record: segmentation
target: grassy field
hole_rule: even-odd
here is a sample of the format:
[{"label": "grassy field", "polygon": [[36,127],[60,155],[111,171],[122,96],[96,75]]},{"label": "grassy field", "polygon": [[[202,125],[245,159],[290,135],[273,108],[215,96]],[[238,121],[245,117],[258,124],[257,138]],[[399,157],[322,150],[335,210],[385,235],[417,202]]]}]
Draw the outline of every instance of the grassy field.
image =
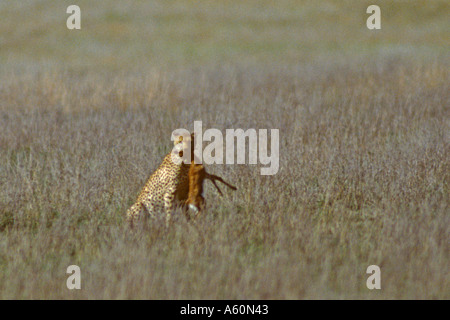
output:
[{"label": "grassy field", "polygon": [[[0,299],[450,299],[449,237],[450,121],[448,1],[376,1],[382,12],[382,30],[369,31],[366,27],[368,1],[277,1],[276,7],[269,1],[121,1],[76,1],[82,12],[82,30],[70,31],[65,27],[66,9],[73,1],[33,1],[0,2]],[[220,197],[210,183],[206,183],[207,212],[197,220],[188,222],[179,213],[168,230],[160,220],[148,220],[131,233],[125,222],[125,214],[148,177],[171,149],[170,133],[178,127],[192,130],[194,120],[203,120],[203,128],[280,129],[280,170],[275,176],[261,176],[259,165],[208,165],[208,171],[222,176],[239,189]],[[373,263],[381,268],[381,290],[366,289],[366,268]],[[82,290],[68,290],[66,268],[75,264],[81,268]]]}]

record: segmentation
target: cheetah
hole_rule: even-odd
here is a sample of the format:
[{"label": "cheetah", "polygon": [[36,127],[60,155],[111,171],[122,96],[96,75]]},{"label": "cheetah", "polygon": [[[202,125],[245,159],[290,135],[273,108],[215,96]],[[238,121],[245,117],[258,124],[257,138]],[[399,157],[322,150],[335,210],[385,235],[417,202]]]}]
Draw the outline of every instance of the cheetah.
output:
[{"label": "cheetah", "polygon": [[[165,210],[166,214],[166,226],[170,222],[172,213],[177,203],[183,203],[187,200],[189,188],[188,172],[191,165],[183,162],[177,163],[173,161],[174,152],[170,151],[164,158],[161,164],[149,178],[145,184],[136,201],[127,212],[127,219],[131,226],[139,218],[142,211],[148,213],[151,217],[155,217],[155,213],[161,210]],[[178,152],[180,157],[183,157],[183,152],[187,146],[191,145],[191,151],[193,151],[193,143],[190,143],[193,136],[180,135],[174,142],[174,146],[181,145]]]},{"label": "cheetah", "polygon": [[[161,164],[154,173],[150,176],[139,195],[136,202],[127,210],[127,219],[131,226],[139,218],[142,211],[147,212],[151,217],[155,217],[155,213],[159,211],[165,210],[166,216],[166,227],[170,222],[172,213],[176,205],[179,204],[185,208],[191,208],[195,213],[199,213],[203,209],[205,202],[202,195],[203,191],[203,182],[205,178],[211,180],[221,196],[222,194],[215,181],[220,181],[234,190],[237,189],[227,183],[220,177],[207,173],[203,165],[199,164],[195,164],[194,155],[194,134],[190,135],[180,135],[175,139],[174,144],[177,148],[178,156],[183,158],[183,152],[190,150],[191,160],[192,164],[187,164],[183,162],[175,163],[173,156],[173,151],[166,155]],[[186,217],[189,219],[186,209],[185,211]]]}]

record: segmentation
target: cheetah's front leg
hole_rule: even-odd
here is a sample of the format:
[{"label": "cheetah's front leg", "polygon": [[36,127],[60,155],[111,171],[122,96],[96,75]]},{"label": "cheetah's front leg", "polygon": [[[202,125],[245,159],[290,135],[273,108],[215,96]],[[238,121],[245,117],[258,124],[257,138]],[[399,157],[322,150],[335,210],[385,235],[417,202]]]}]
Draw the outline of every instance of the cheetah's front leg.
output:
[{"label": "cheetah's front leg", "polygon": [[131,208],[128,209],[126,215],[126,219],[129,225],[130,225],[132,228],[135,221],[138,217],[141,209],[139,205],[139,204],[135,203],[137,204],[132,205]]},{"label": "cheetah's front leg", "polygon": [[171,220],[171,217],[174,206],[175,197],[175,193],[173,192],[168,192],[164,194],[164,205],[166,213],[166,227],[170,227],[169,226]]}]

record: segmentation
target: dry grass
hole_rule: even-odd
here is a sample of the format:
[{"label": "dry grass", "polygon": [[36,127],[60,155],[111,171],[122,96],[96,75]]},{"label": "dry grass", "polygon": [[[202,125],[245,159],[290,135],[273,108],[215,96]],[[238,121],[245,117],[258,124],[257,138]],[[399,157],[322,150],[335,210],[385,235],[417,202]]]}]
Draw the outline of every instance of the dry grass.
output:
[{"label": "dry grass", "polygon": [[[370,66],[344,66],[329,70],[314,68],[255,70],[246,68],[181,72],[157,77],[97,79],[93,76],[42,74],[23,78],[10,76],[0,92],[2,104],[0,132],[1,156],[0,287],[1,298],[371,298],[448,298],[448,217],[449,141],[447,69],[435,64],[410,66],[396,60]],[[220,198],[209,184],[207,190],[208,211],[202,218],[190,224],[180,217],[168,231],[159,222],[149,223],[132,235],[124,226],[124,215],[146,178],[171,148],[170,132],[177,127],[192,129],[193,120],[202,120],[205,128],[280,128],[280,172],[274,176],[260,176],[257,166],[234,165],[209,167],[237,186],[239,190]],[[84,289],[70,293],[65,287],[65,268],[71,264],[80,265]],[[382,291],[373,293],[365,288],[365,268],[375,263],[382,268]]]},{"label": "dry grass", "polygon": [[[417,28],[410,30],[417,6],[397,15],[386,9],[385,32],[368,38],[364,24],[364,2],[358,3],[363,12],[357,19],[334,1],[326,1],[314,10],[313,2],[303,1],[299,9],[289,1],[281,1],[278,9],[273,12],[250,1],[242,8],[235,2],[226,9],[218,0],[205,8],[203,23],[182,17],[194,17],[197,11],[185,5],[164,7],[155,1],[150,10],[160,21],[145,24],[146,6],[138,1],[139,7],[122,7],[129,15],[108,14],[103,4],[85,12],[86,21],[75,48],[64,30],[53,26],[66,23],[54,13],[33,16],[41,25],[49,25],[49,33],[39,33],[40,28],[27,19],[0,37],[0,59],[6,62],[0,73],[0,299],[97,298],[203,299],[428,298],[449,299],[449,124],[449,60],[445,50],[445,2],[431,1],[417,20]],[[125,213],[147,178],[171,148],[170,133],[177,128],[193,129],[193,120],[203,120],[203,128],[280,128],[280,171],[274,176],[261,176],[258,166],[236,165],[207,166],[208,172],[219,175],[239,188],[235,193],[225,189],[221,199],[210,183],[206,183],[207,212],[195,222],[187,222],[181,215],[167,231],[162,221],[147,221],[132,234],[125,226]],[[49,1],[16,1],[10,6],[0,5],[0,28],[7,28],[25,5],[41,12],[50,11]],[[382,290],[367,290],[365,268],[372,264],[381,266]],[[66,289],[66,267],[73,264],[81,266],[82,290]],[[189,30],[192,36],[210,24],[217,28],[204,29],[211,34],[192,43],[175,41],[179,30]],[[140,30],[135,37],[116,38],[103,32],[111,30]],[[157,41],[141,45],[141,26],[147,26]],[[101,38],[87,32],[90,21],[97,21]],[[330,19],[319,28],[314,22],[328,12]],[[35,40],[26,41],[26,35],[36,27]],[[292,30],[309,20],[299,36]],[[296,16],[307,13],[308,19],[297,22]],[[364,29],[354,29],[354,21],[362,22]],[[139,58],[149,55],[157,66]],[[381,1],[388,9],[402,6]],[[307,45],[298,46],[303,34]],[[265,29],[264,20],[273,26]],[[398,29],[389,29],[389,21]]]}]

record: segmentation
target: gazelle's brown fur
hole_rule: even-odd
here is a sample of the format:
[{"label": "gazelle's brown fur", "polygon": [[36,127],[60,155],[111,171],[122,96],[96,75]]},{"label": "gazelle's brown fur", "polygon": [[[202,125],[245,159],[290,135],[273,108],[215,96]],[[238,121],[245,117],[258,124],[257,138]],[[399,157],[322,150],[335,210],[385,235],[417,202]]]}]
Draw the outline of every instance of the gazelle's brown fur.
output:
[{"label": "gazelle's brown fur", "polygon": [[221,177],[207,173],[203,165],[201,164],[197,164],[193,162],[190,166],[188,174],[189,184],[189,189],[188,198],[186,202],[188,209],[194,210],[195,214],[199,214],[203,210],[205,206],[205,200],[203,196],[203,181],[208,178],[214,185],[218,191],[221,196],[222,194],[220,188],[216,185],[216,180],[220,181],[233,190],[237,189],[233,186],[224,181]]}]

